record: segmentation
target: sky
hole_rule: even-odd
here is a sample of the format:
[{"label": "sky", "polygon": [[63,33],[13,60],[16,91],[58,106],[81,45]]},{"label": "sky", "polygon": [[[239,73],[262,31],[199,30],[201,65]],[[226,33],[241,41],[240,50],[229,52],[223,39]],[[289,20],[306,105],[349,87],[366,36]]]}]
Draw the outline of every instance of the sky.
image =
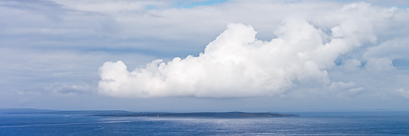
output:
[{"label": "sky", "polygon": [[384,1],[380,0],[258,0],[252,1],[236,0],[58,0],[0,0],[0,108],[29,108],[67,110],[112,110],[184,112],[189,111],[366,111],[380,110],[409,111],[409,103],[409,2],[405,0]]}]

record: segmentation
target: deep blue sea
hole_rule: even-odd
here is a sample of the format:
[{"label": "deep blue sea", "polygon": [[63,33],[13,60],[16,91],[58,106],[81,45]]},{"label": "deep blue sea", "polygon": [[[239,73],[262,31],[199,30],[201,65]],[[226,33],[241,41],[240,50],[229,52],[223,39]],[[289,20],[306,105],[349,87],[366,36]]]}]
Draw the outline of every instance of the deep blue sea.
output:
[{"label": "deep blue sea", "polygon": [[297,117],[250,118],[204,118],[146,117],[112,117],[90,116],[83,114],[0,114],[0,136],[41,136],[45,135],[56,136],[71,136],[75,135],[86,136],[115,136],[148,135],[181,135],[185,136],[196,135],[219,135],[223,136],[227,135],[297,135],[342,135],[374,136],[383,135],[387,136],[394,135],[409,136],[409,112],[299,112]]}]

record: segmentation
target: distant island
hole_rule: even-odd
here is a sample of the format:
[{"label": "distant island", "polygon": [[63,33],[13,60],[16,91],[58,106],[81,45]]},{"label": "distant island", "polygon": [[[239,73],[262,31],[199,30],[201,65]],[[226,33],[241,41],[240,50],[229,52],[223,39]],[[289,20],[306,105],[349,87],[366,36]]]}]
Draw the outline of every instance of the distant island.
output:
[{"label": "distant island", "polygon": [[84,110],[70,111],[50,110],[36,109],[32,109],[26,108],[28,109],[0,109],[0,115],[3,114],[51,114],[74,115],[72,114],[90,116],[113,117],[200,117],[223,118],[243,118],[266,117],[294,117],[299,115],[286,114],[282,114],[269,112],[256,112],[258,113],[252,112],[200,112],[182,113],[160,112],[135,112],[119,110]]},{"label": "distant island", "polygon": [[136,113],[120,114],[108,114],[92,115],[95,116],[102,116],[121,117],[204,117],[223,118],[241,118],[260,117],[292,117],[297,116],[299,115],[282,114],[266,112],[253,113],[243,112],[204,112],[184,113],[173,113],[153,112],[134,112]]}]

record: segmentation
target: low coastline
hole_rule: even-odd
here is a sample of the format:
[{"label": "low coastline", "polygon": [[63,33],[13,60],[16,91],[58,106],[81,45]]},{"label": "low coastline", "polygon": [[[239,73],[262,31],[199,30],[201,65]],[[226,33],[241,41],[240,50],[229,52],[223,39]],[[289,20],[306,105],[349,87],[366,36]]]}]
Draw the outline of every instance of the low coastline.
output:
[{"label": "low coastline", "polygon": [[286,114],[283,114],[267,112],[249,113],[251,112],[202,112],[182,113],[174,113],[154,112],[140,112],[138,113],[118,114],[108,114],[92,115],[95,116],[100,116],[121,117],[202,117],[223,118],[244,118],[265,117],[295,117],[299,115]]},{"label": "low coastline", "polygon": [[290,114],[283,114],[271,112],[236,112],[238,111],[232,112],[188,112],[184,113],[168,112],[137,112],[117,110],[90,110],[68,111],[50,110],[36,109],[0,109],[0,114],[65,114],[73,114],[89,116],[112,117],[200,117],[223,118],[245,118],[268,117],[295,117],[300,115]]}]

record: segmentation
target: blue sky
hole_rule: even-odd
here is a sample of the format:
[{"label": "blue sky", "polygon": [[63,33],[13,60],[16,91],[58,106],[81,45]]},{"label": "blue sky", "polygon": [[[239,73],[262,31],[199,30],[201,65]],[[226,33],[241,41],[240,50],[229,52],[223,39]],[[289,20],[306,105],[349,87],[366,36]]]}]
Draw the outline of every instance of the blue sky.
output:
[{"label": "blue sky", "polygon": [[380,0],[364,1],[337,0],[329,1],[314,0],[308,1],[287,1],[197,0],[193,1],[177,0],[173,1],[161,0],[116,1],[110,0],[95,1],[67,0],[0,0],[0,89],[0,108],[32,108],[74,110],[83,109],[114,109],[140,111],[323,111],[346,110],[408,110],[409,98],[409,45],[408,9],[409,2],[402,0],[384,2]]},{"label": "blue sky", "polygon": [[220,4],[226,2],[226,0],[211,0],[195,1],[189,1],[185,0],[183,1],[177,2],[172,5],[171,6],[171,7],[180,8],[193,8],[199,6],[209,6],[215,4]]}]

